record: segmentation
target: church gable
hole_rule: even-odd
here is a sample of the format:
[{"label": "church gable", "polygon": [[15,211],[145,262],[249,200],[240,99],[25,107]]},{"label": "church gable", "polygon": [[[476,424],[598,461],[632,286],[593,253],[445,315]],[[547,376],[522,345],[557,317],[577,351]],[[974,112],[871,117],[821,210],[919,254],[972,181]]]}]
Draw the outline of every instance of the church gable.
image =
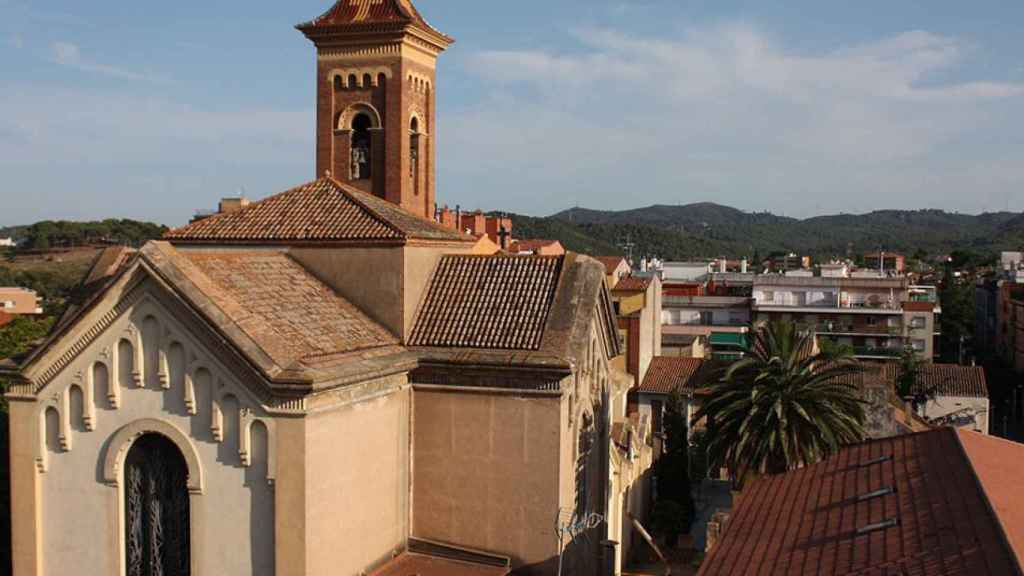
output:
[{"label": "church gable", "polygon": [[[65,519],[75,517],[74,529],[103,534],[118,523],[118,507],[110,505],[115,494],[131,499],[136,487],[128,473],[129,451],[141,438],[160,438],[184,459],[187,491],[193,499],[193,534],[217,533],[224,544],[240,550],[239,558],[216,558],[208,553],[197,559],[207,566],[218,566],[226,573],[251,572],[256,564],[273,566],[273,484],[276,477],[275,449],[277,421],[256,395],[204,343],[205,338],[163,305],[167,293],[153,281],[139,277],[124,299],[107,311],[120,312],[34,393],[31,403],[27,394],[13,398],[12,415],[28,415],[33,421],[35,462],[39,477],[41,512],[46,530],[42,532],[44,550],[66,550],[76,539]],[[123,558],[120,550],[138,543],[120,540],[120,530],[79,555],[44,555],[45,573],[76,573],[74,562],[113,574]],[[126,513],[123,522],[141,521]],[[261,542],[267,546],[262,551],[254,547]]]},{"label": "church gable", "polygon": [[[40,417],[40,432],[37,463],[41,471],[47,471],[55,437],[62,453],[74,449],[76,434],[97,431],[105,419],[125,423],[133,418],[162,418],[172,415],[187,419],[198,418],[206,422],[200,426],[190,423],[184,428],[195,431],[217,442],[228,441],[237,447],[237,459],[243,466],[251,463],[251,429],[256,422],[269,429],[273,427],[271,417],[260,398],[235,379],[233,371],[221,364],[217,355],[206,348],[202,339],[182,324],[160,302],[163,290],[145,281],[132,291],[122,312],[92,341],[76,354],[72,360],[35,389]],[[239,424],[230,425],[232,418]]]}]

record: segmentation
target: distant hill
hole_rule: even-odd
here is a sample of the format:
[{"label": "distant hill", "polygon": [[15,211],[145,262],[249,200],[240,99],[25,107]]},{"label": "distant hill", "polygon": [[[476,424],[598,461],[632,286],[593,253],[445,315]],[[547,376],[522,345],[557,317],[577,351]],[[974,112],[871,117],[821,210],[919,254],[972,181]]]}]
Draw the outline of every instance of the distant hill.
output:
[{"label": "distant hill", "polygon": [[699,203],[680,206],[659,205],[617,212],[573,208],[546,218],[514,217],[516,236],[559,239],[567,248],[589,253],[597,253],[581,247],[599,248],[607,253],[623,253],[621,247],[627,240],[635,244],[634,255],[653,255],[668,259],[727,256],[766,256],[774,252],[794,252],[813,255],[818,259],[864,253],[882,248],[912,255],[920,251],[930,255],[946,254],[958,249],[990,254],[1003,250],[1020,248],[1024,242],[1024,214],[1004,212],[967,215],[935,210],[900,211],[886,210],[857,215],[845,214],[815,217],[801,220],[764,213],[752,213],[712,203]]},{"label": "distant hill", "polygon": [[127,219],[110,219],[101,221],[80,222],[64,221],[41,221],[31,225],[0,228],[0,237],[12,237],[25,243],[18,249],[37,250],[47,250],[53,248],[70,248],[84,246],[112,244],[122,244],[134,246],[140,246],[149,240],[160,238],[168,229],[163,225]]}]

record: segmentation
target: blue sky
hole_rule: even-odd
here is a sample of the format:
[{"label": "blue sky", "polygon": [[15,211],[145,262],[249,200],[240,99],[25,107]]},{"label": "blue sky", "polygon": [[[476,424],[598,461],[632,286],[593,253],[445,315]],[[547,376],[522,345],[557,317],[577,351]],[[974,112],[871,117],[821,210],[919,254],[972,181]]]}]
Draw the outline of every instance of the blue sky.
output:
[{"label": "blue sky", "polygon": [[[439,64],[439,200],[452,205],[544,215],[575,205],[604,209],[709,201],[796,216],[890,208],[942,208],[964,212],[1024,209],[1024,3],[1017,1],[741,1],[419,0],[418,7],[434,25],[459,40]],[[329,0],[274,2],[97,2],[0,0],[0,225],[54,218],[133,217],[177,225],[226,194],[259,198],[313,178],[313,48],[291,26],[326,10]]]}]

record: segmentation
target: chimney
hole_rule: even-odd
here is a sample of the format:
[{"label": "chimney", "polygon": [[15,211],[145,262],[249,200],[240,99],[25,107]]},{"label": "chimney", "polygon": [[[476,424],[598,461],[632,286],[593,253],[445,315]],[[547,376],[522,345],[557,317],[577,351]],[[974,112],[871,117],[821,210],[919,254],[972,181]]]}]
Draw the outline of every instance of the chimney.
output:
[{"label": "chimney", "polygon": [[235,198],[224,198],[219,202],[218,213],[232,213],[243,209],[249,206],[250,202],[247,198],[241,197]]}]

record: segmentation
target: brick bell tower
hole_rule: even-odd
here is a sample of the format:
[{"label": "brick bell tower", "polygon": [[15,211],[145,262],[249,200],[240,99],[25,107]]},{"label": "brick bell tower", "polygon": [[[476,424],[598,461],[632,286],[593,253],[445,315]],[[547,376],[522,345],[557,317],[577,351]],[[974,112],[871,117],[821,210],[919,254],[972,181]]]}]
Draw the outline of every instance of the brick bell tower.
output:
[{"label": "brick bell tower", "polygon": [[385,199],[425,218],[433,219],[435,214],[435,86],[437,56],[455,41],[430,26],[409,0],[340,0],[321,17],[296,27],[317,46],[317,178],[329,170],[334,178]]}]

